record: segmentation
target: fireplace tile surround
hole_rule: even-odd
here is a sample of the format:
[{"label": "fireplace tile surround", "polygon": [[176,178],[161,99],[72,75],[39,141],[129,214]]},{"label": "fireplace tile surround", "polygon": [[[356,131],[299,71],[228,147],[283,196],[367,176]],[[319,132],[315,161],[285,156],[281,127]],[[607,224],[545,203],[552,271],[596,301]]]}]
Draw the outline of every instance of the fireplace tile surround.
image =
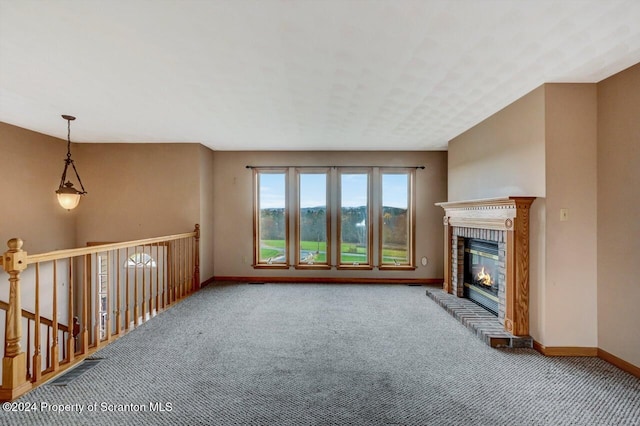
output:
[{"label": "fireplace tile surround", "polygon": [[435,204],[444,209],[445,273],[443,291],[460,298],[464,297],[464,249],[465,239],[471,238],[495,242],[498,244],[498,274],[499,286],[498,295],[499,305],[498,320],[506,332],[519,336],[528,336],[529,330],[529,209],[535,197],[504,197],[498,198],[440,203]]}]

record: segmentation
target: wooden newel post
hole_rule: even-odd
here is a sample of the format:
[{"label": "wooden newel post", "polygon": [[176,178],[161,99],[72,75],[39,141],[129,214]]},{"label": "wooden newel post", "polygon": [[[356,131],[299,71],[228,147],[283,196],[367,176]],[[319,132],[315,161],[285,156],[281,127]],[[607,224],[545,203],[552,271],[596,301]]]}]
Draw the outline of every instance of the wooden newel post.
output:
[{"label": "wooden newel post", "polygon": [[26,365],[26,355],[21,349],[20,341],[22,336],[21,324],[20,273],[27,268],[27,253],[21,249],[24,242],[16,237],[7,242],[9,250],[4,253],[2,265],[4,269],[9,275],[10,290],[9,295],[9,307],[6,313],[5,330],[5,339],[3,363],[2,386],[0,390],[0,400],[5,401],[13,400],[31,389],[31,383],[27,380]]},{"label": "wooden newel post", "polygon": [[199,266],[200,262],[199,255],[199,251],[200,229],[200,225],[196,223],[195,228],[195,242],[194,271],[192,287],[194,291],[200,289],[200,270]]}]

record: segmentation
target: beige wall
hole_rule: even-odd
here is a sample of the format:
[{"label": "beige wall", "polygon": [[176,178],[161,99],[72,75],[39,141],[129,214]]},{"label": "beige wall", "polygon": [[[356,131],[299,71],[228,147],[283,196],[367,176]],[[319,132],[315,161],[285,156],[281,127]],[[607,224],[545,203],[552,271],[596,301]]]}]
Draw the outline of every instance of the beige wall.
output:
[{"label": "beige wall", "polygon": [[468,200],[504,196],[545,196],[545,140],[544,87],[542,86],[450,141],[449,146],[448,201]]},{"label": "beige wall", "polygon": [[[596,84],[546,84],[451,141],[449,149],[449,201],[503,195],[535,195],[539,197],[532,206],[531,223],[531,335],[539,342],[550,347],[599,347],[635,365],[640,365],[640,286],[636,285],[634,263],[640,254],[640,222],[640,204],[635,183],[640,180],[640,73],[640,64]],[[568,221],[560,221],[560,209],[569,209]]]},{"label": "beige wall", "polygon": [[[535,340],[546,346],[597,347],[596,241],[597,163],[596,151],[597,135],[597,100],[595,84],[545,84],[451,141],[449,145],[449,201],[514,195],[537,196],[531,210],[530,295],[530,333]],[[560,221],[560,208],[569,209],[569,221]]]},{"label": "beige wall", "polygon": [[640,258],[640,150],[640,63],[599,83],[598,88],[598,271],[598,347],[640,367],[640,285],[638,281],[638,262]]},{"label": "beige wall", "polygon": [[[216,276],[250,277],[269,276],[368,278],[443,278],[443,249],[442,210],[433,204],[446,198],[446,152],[215,152],[215,181],[214,192],[217,201],[214,208],[215,218],[214,226],[215,242],[214,255]],[[425,165],[426,169],[416,171],[416,250],[417,264],[423,255],[430,261],[426,267],[420,266],[414,271],[325,271],[275,270],[253,269],[251,265],[253,253],[252,172],[246,165],[259,166],[283,165],[288,166],[320,166],[343,165],[366,166],[386,165],[407,166]]]},{"label": "beige wall", "polygon": [[201,281],[213,277],[213,216],[211,212],[213,207],[213,151],[199,144],[82,144],[79,148],[78,166],[82,166],[81,176],[88,192],[77,209],[78,215],[76,244],[81,247],[90,241],[124,241],[192,231],[197,222],[201,227]]},{"label": "beige wall", "polygon": [[[59,185],[66,155],[66,141],[0,122],[0,170],[2,181],[0,188],[0,254],[7,250],[6,241],[17,236],[24,240],[23,250],[33,254],[74,247],[76,239],[76,211],[65,211],[59,206],[55,192]],[[35,303],[34,275],[36,271],[32,267],[22,273],[21,302],[23,308],[33,312]],[[40,314],[52,318],[52,283],[45,279],[46,283],[40,286]],[[0,300],[7,302],[9,298],[8,276],[0,266]],[[60,261],[58,272],[58,294],[66,294],[68,282],[64,273],[64,263]],[[66,315],[67,305],[65,297],[60,297],[57,306],[60,322],[66,325]],[[52,272],[49,265],[43,265],[40,270],[41,277],[52,277]],[[4,342],[5,316],[3,313],[0,317],[0,341]],[[22,348],[26,347],[26,333],[23,327]],[[75,160],[75,150],[78,145],[72,143],[72,152]]]},{"label": "beige wall", "polygon": [[[55,192],[59,185],[66,155],[66,141],[0,122],[0,168],[2,179],[0,190],[0,253],[7,249],[6,243],[9,238],[18,237],[24,240],[23,249],[33,254],[60,249],[75,247],[76,237],[75,228],[77,213],[64,210],[58,204]],[[73,159],[76,159],[77,144],[72,144]],[[77,165],[82,173],[82,164]]]},{"label": "beige wall", "polygon": [[[545,115],[546,140],[545,147],[546,198],[545,293],[544,299],[546,326],[543,343],[547,346],[562,346],[597,347],[597,138],[597,92],[595,84],[545,84]],[[560,221],[560,209],[568,209],[568,221]]]},{"label": "beige wall", "polygon": [[200,149],[198,144],[81,144],[77,161],[84,184],[88,192],[77,209],[77,246],[83,246],[90,241],[124,241],[192,231],[200,219]]},{"label": "beige wall", "polygon": [[215,169],[214,165],[215,153],[207,147],[200,145],[199,149],[200,161],[200,218],[199,222],[201,227],[200,252],[200,273],[201,281],[205,281],[214,276],[214,243],[215,239],[214,228],[215,217],[214,210],[216,200],[214,191],[215,181]]}]

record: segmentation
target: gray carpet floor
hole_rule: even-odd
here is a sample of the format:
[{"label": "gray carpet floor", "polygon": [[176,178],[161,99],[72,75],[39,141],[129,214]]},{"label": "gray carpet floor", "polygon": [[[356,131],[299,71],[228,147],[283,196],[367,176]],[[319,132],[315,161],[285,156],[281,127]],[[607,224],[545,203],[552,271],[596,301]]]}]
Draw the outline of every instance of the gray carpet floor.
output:
[{"label": "gray carpet floor", "polygon": [[92,356],[103,360],[65,386],[42,385],[17,401],[36,410],[0,413],[1,424],[174,425],[522,425],[640,425],[640,380],[597,358],[547,358],[530,349],[491,349],[427,297],[423,287],[372,285],[235,285],[205,288]]}]

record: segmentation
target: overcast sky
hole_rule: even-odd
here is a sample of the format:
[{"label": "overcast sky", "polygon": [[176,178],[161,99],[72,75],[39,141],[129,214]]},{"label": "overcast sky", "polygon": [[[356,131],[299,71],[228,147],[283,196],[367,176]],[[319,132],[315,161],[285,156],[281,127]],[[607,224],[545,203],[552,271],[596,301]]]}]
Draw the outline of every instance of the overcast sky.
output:
[{"label": "overcast sky", "polygon": [[[284,174],[278,174],[260,173],[260,194],[261,208],[284,208],[285,190],[285,183]],[[301,203],[301,208],[325,206],[326,197],[326,175],[318,174],[304,173],[300,175]],[[357,207],[366,205],[367,187],[367,174],[341,174],[342,189],[341,193],[342,207]],[[383,205],[389,207],[407,208],[408,190],[408,178],[406,174],[384,174],[383,179]]]}]

